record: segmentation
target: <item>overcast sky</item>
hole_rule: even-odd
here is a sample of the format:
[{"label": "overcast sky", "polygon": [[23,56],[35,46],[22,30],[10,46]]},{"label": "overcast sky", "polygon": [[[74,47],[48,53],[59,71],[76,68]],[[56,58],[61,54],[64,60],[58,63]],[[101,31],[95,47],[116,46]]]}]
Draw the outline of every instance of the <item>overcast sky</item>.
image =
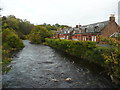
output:
[{"label": "overcast sky", "polygon": [[110,15],[114,13],[116,17],[116,21],[117,21],[118,7],[118,1],[120,1],[120,0],[0,0],[1,6],[3,9],[1,13],[6,16],[9,15],[14,15],[18,18],[22,19],[26,19],[32,23],[37,24],[43,24],[44,22],[46,23],[53,24],[57,23],[65,25],[76,26],[74,25],[79,24],[84,25],[108,20]]}]

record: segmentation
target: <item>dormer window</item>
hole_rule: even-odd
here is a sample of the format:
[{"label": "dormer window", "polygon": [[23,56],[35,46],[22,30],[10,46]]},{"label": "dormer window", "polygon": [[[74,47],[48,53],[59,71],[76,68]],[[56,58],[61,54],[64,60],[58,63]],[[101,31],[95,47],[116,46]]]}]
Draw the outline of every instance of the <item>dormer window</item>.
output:
[{"label": "dormer window", "polygon": [[98,26],[95,26],[94,28],[94,32],[98,32]]},{"label": "dormer window", "polygon": [[85,33],[89,31],[87,30],[89,29],[85,28]]}]

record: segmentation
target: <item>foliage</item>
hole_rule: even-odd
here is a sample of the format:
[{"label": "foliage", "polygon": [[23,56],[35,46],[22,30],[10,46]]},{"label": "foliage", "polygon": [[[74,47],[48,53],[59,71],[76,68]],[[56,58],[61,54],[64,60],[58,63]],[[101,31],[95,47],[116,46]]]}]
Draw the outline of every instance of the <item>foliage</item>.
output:
[{"label": "foliage", "polygon": [[108,71],[112,71],[110,73],[114,75],[116,75],[120,80],[120,50],[119,49],[111,48],[110,49],[103,53],[102,54],[103,58],[104,57],[106,65],[108,65],[110,70]]},{"label": "foliage", "polygon": [[70,28],[70,26],[64,25],[60,25],[57,23],[54,25],[44,23],[42,26],[46,27],[48,31],[49,30],[55,30],[55,31],[60,28]]},{"label": "foliage", "polygon": [[4,29],[2,33],[3,39],[2,38],[3,44],[2,42],[4,49],[15,48],[20,49],[24,46],[23,45],[22,41],[15,32],[14,30],[7,28],[8,29]]},{"label": "foliage", "polygon": [[39,44],[45,41],[45,38],[49,38],[53,36],[53,33],[50,31],[49,31],[44,27],[40,25],[36,25],[36,27],[35,25],[31,32],[28,36],[28,38],[32,43]]},{"label": "foliage", "polygon": [[30,23],[30,22],[25,19],[26,20],[20,20],[19,30],[25,35],[28,35],[31,31],[34,26],[34,25]]},{"label": "foliage", "polygon": [[114,37],[120,41],[120,35],[116,35],[118,36]]},{"label": "foliage", "polygon": [[2,29],[10,28],[11,29],[15,30],[18,35],[21,39],[25,39],[25,35],[29,34],[31,31],[34,25],[29,22],[30,21],[20,19],[15,17],[14,15],[8,15],[10,16],[5,17],[7,16],[3,16],[2,19]]},{"label": "foliage", "polygon": [[120,47],[120,41],[119,41],[114,38],[106,37],[108,38],[104,37],[100,37],[102,43],[104,44],[108,44],[112,46],[119,47]]},{"label": "foliage", "polygon": [[76,41],[68,40],[54,39],[46,39],[47,44],[51,46],[59,49],[69,53],[69,54],[77,56],[81,58],[87,58],[85,56],[89,55],[90,53],[90,51],[94,50],[92,49],[96,47],[96,42],[86,41]]},{"label": "foliage", "polygon": [[21,49],[24,47],[22,40],[20,39],[14,30],[7,28],[5,29],[3,29],[2,34],[2,38],[3,36],[2,41],[2,48],[1,46],[2,50],[2,67],[3,73],[9,70],[9,68],[7,66],[12,59],[11,58],[13,52]]},{"label": "foliage", "polygon": [[75,41],[69,40],[53,39],[48,39],[47,37],[46,42],[46,43],[52,47],[53,47],[66,52],[70,54],[78,57],[81,58],[89,60],[91,62],[97,63],[98,64],[108,69],[108,72],[110,72],[110,74],[114,75],[118,78],[120,79],[120,48],[118,48],[118,44],[115,43],[117,42],[113,42],[113,44],[110,42],[112,41],[108,41],[109,43],[115,47],[108,48],[110,47],[104,47],[98,46],[97,47],[96,42],[88,41]]},{"label": "foliage", "polygon": [[120,79],[120,41],[116,40],[118,39],[112,38],[108,38],[102,37],[101,40],[103,42],[106,44],[110,45],[113,47],[109,48],[109,52],[108,50],[107,52],[102,54],[105,60],[106,64],[110,67],[112,68],[108,68],[112,70],[110,70],[111,72],[111,73]]}]

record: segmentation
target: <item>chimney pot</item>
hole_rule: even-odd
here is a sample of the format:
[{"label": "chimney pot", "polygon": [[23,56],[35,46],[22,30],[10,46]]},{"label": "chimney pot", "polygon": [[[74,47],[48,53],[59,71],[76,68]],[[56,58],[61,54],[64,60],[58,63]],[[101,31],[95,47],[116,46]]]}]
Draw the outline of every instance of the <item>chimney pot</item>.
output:
[{"label": "chimney pot", "polygon": [[109,20],[111,21],[115,21],[115,15],[113,14],[111,14]]},{"label": "chimney pot", "polygon": [[82,26],[80,25],[76,25],[76,28],[80,28]]}]

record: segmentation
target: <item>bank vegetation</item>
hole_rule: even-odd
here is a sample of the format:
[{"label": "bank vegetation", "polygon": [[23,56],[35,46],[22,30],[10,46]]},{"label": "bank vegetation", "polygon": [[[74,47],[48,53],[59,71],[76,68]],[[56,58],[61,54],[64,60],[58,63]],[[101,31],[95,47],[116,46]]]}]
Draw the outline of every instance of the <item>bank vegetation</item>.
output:
[{"label": "bank vegetation", "polygon": [[108,38],[102,38],[102,42],[106,43],[106,44],[110,46],[99,46],[96,42],[88,41],[78,41],[58,39],[48,39],[47,37],[46,42],[46,44],[50,46],[59,50],[61,50],[68,53],[68,54],[73,55],[79,58],[82,58],[83,60],[87,60],[87,61],[95,63],[101,66],[102,67],[104,67],[106,71],[113,81],[114,82],[117,84],[120,84],[120,56],[120,42],[119,42],[116,40],[111,38],[107,39]]}]

